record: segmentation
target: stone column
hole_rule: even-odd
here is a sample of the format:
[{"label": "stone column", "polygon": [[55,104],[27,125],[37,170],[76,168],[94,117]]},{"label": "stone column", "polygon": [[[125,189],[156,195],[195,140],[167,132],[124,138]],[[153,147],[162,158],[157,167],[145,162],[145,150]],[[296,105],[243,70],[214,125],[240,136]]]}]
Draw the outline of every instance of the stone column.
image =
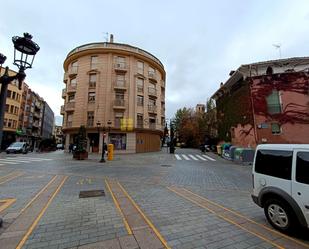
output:
[{"label": "stone column", "polygon": [[68,152],[69,151],[70,139],[70,134],[66,134],[65,137],[65,151]]}]

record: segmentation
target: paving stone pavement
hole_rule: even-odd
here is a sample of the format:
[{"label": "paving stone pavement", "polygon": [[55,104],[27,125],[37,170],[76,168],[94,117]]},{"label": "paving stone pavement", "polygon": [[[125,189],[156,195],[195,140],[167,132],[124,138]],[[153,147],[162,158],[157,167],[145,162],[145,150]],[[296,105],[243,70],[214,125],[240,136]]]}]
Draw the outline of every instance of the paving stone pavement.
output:
[{"label": "paving stone pavement", "polygon": [[[27,249],[42,248],[46,249],[75,248],[85,249],[90,248],[136,248],[137,236],[146,237],[142,234],[129,235],[123,220],[103,180],[119,181],[124,188],[141,210],[148,218],[167,243],[168,248],[185,249],[196,248],[275,248],[274,245],[224,220],[217,215],[191,201],[180,196],[169,189],[173,186],[186,189],[248,217],[253,220],[271,228],[267,223],[262,210],[253,203],[250,196],[251,186],[251,166],[238,165],[224,160],[213,154],[208,154],[217,161],[178,160],[164,148],[162,152],[149,153],[132,155],[116,155],[114,161],[103,164],[98,162],[100,155],[91,154],[89,160],[79,161],[72,160],[72,155],[58,151],[54,153],[49,153],[45,156],[54,160],[21,165],[0,166],[0,177],[15,171],[24,171],[24,175],[0,185],[0,198],[16,198],[16,202],[0,213],[0,217],[4,217],[8,225],[19,217],[12,214],[17,213],[56,175],[65,175],[69,177],[48,207],[30,234],[22,248]],[[80,190],[105,189],[106,197],[79,198]],[[199,154],[199,150],[177,149],[178,154]],[[300,238],[303,245],[299,248],[309,248],[309,239]],[[131,207],[125,206],[129,214]],[[144,248],[152,248],[146,244]],[[277,243],[284,243],[278,239]],[[35,156],[44,156],[43,153]],[[160,248],[160,245],[153,248]]]}]

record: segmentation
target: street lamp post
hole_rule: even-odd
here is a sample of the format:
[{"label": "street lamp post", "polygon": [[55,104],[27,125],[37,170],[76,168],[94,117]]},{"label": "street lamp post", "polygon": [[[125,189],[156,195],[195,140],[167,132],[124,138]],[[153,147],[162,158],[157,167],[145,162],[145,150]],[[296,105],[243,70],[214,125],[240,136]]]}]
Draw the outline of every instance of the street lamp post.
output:
[{"label": "street lamp post", "polygon": [[[100,162],[104,163],[106,162],[104,157],[105,155],[105,143],[106,129],[105,125],[101,126],[101,124],[99,120],[97,123],[98,132],[100,137],[100,130],[104,131],[103,132],[102,150],[102,153]],[[111,125],[111,121],[110,120],[107,122],[108,126],[108,132],[110,132]]]},{"label": "street lamp post", "polygon": [[[6,60],[6,56],[0,53],[0,81],[1,85],[0,102],[0,149],[1,151],[3,132],[3,125],[5,109],[7,93],[8,84],[9,84],[14,80],[18,80],[18,84],[20,91],[22,87],[22,83],[26,76],[25,71],[26,69],[31,68],[36,54],[40,48],[36,43],[32,41],[32,36],[28,33],[24,33],[23,37],[14,36],[12,39],[14,46],[14,62],[13,64],[17,66],[19,70],[17,74],[13,76],[9,76],[9,67],[6,67],[3,75],[1,76],[2,65]],[[2,225],[3,221],[0,217],[0,228]]]},{"label": "street lamp post", "polygon": [[[22,87],[22,83],[26,76],[25,71],[26,69],[31,68],[36,54],[40,49],[38,45],[32,41],[32,37],[29,33],[24,33],[24,37],[13,36],[12,40],[14,45],[14,62],[13,64],[17,66],[19,70],[17,74],[13,76],[9,76],[9,67],[6,67],[4,74],[0,78],[1,87],[0,100],[0,146],[2,145],[3,129],[4,112],[6,101],[8,84],[9,84],[14,80],[18,80],[19,86],[20,91]],[[1,54],[0,55],[0,64],[1,68],[7,57]]]}]

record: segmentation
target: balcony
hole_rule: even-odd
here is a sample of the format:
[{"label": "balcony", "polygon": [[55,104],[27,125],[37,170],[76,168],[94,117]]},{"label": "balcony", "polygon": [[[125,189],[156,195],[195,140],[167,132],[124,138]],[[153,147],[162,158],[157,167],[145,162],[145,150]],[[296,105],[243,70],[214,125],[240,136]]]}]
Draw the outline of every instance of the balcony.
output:
[{"label": "balcony", "polygon": [[75,109],[75,102],[69,102],[65,104],[65,111],[74,111]]},{"label": "balcony", "polygon": [[76,67],[71,67],[68,71],[68,76],[71,77],[76,76],[78,72],[78,66],[74,66]]},{"label": "balcony", "polygon": [[76,85],[72,85],[70,84],[68,85],[67,86],[67,93],[77,92],[76,91],[76,87],[77,89]]},{"label": "balcony", "polygon": [[62,92],[62,98],[66,99],[64,98],[66,98],[66,93],[67,93],[66,89],[63,89]]},{"label": "balcony", "polygon": [[95,89],[96,87],[96,82],[89,82],[89,88]]},{"label": "balcony", "polygon": [[115,99],[114,102],[113,108],[116,109],[125,109],[125,100],[123,99]]},{"label": "balcony", "polygon": [[157,90],[155,88],[149,87],[148,88],[148,95],[155,97],[157,97]]},{"label": "balcony", "polygon": [[65,114],[65,109],[63,104],[61,107],[60,114],[63,115]]},{"label": "balcony", "polygon": [[137,86],[137,92],[139,93],[143,93],[144,92],[144,88],[141,86]]},{"label": "balcony", "polygon": [[156,128],[156,123],[149,123],[149,129],[155,130]]},{"label": "balcony", "polygon": [[157,106],[153,105],[148,105],[148,112],[151,113],[156,113],[157,111]]},{"label": "balcony", "polygon": [[72,127],[72,121],[67,121],[66,124],[66,128],[68,128]]},{"label": "balcony", "polygon": [[126,63],[116,62],[114,65],[114,70],[120,72],[127,72],[128,68],[127,70],[127,66]]},{"label": "balcony", "polygon": [[127,90],[126,83],[126,81],[119,81],[115,80],[113,83],[114,87],[114,89],[121,90]]},{"label": "balcony", "polygon": [[162,80],[161,83],[161,87],[164,88],[165,88],[166,84],[165,86],[165,81]]},{"label": "balcony", "polygon": [[152,80],[157,81],[156,77],[156,73],[152,71],[149,71],[148,74],[148,78]]},{"label": "balcony", "polygon": [[68,79],[68,73],[66,71],[64,74],[63,82],[66,83],[67,83]]}]

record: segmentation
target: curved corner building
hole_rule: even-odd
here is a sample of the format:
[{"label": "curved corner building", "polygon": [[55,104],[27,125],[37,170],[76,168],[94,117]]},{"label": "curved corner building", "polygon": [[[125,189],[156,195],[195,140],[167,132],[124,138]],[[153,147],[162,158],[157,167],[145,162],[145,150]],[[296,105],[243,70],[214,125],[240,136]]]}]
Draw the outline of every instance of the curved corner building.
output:
[{"label": "curved corner building", "polygon": [[124,44],[113,43],[111,36],[111,42],[93,43],[80,46],[70,51],[64,62],[64,82],[66,86],[62,93],[64,104],[60,109],[63,116],[63,130],[65,137],[65,148],[68,149],[70,143],[74,143],[74,138],[77,134],[80,126],[85,125],[87,132],[88,152],[101,152],[104,134],[105,142],[114,144],[115,153],[130,153],[156,151],[160,150],[161,137],[165,126],[165,81],[166,75],[163,64],[154,56],[148,52],[139,48]]}]

